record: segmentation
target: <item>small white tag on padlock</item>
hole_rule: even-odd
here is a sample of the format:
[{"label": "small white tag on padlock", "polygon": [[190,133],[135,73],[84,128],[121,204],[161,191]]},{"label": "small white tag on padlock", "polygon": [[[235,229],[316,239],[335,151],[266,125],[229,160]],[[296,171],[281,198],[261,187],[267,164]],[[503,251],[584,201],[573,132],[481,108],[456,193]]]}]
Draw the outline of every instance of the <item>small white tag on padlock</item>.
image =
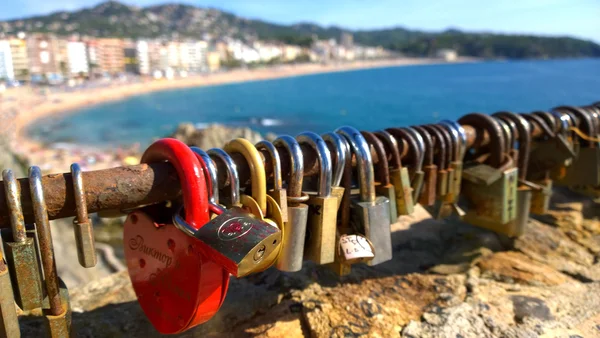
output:
[{"label": "small white tag on padlock", "polygon": [[344,235],[340,236],[340,249],[346,261],[352,260],[363,259],[371,259],[375,257],[373,248],[371,244],[366,238],[359,235]]}]

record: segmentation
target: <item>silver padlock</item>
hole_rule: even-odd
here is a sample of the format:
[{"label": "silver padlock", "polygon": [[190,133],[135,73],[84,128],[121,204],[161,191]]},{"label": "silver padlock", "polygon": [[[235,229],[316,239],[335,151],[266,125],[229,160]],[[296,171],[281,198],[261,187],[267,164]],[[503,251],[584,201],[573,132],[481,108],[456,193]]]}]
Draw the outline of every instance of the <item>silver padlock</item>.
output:
[{"label": "silver padlock", "polygon": [[[227,180],[226,184],[229,184],[230,188],[230,194],[227,198],[229,199],[224,205],[229,208],[241,206],[240,197],[240,184],[236,164],[227,152],[219,148],[212,148],[206,152],[213,161],[217,160],[221,161],[227,173]],[[223,203],[223,199],[219,198],[219,202]]]},{"label": "silver padlock", "polygon": [[209,198],[210,202],[214,204],[219,204],[219,192],[217,170],[216,165],[208,154],[208,153],[197,147],[189,147],[193,152],[202,159],[202,161],[206,166],[207,172],[205,172],[205,177],[207,181],[207,185],[211,190]]},{"label": "silver padlock", "polygon": [[8,169],[3,171],[3,179],[8,209],[10,212],[10,218],[12,234],[12,242],[4,241],[4,249],[9,270],[11,274],[12,283],[15,295],[15,299],[20,308],[26,311],[32,310],[41,307],[43,296],[41,285],[40,270],[38,264],[38,255],[36,248],[34,239],[27,237],[23,214],[21,206],[19,185],[12,171]]},{"label": "silver padlock", "polygon": [[302,151],[297,141],[292,136],[284,135],[278,138],[273,142],[276,147],[281,147],[287,152],[290,159],[290,173],[287,182],[288,221],[285,225],[282,243],[282,249],[276,263],[277,270],[291,272],[300,271],[302,267],[308,215],[308,205],[302,202],[308,201],[308,196],[302,193],[304,166],[304,162]]},{"label": "silver padlock", "polygon": [[358,200],[354,200],[351,206],[352,217],[351,222],[357,231],[364,234],[368,238],[375,248],[375,255],[374,259],[370,261],[369,265],[376,265],[392,259],[391,226],[390,222],[389,199],[382,196],[376,196],[373,163],[371,156],[369,145],[359,131],[352,127],[346,126],[337,129],[335,132],[345,137],[356,157],[357,162],[360,196]]},{"label": "silver padlock", "polygon": [[78,258],[79,262],[82,267],[89,268],[94,267],[97,263],[94,233],[92,222],[88,216],[86,199],[81,168],[78,164],[75,163],[71,165],[71,173],[72,177],[77,215],[73,220],[75,238],[76,242]]}]

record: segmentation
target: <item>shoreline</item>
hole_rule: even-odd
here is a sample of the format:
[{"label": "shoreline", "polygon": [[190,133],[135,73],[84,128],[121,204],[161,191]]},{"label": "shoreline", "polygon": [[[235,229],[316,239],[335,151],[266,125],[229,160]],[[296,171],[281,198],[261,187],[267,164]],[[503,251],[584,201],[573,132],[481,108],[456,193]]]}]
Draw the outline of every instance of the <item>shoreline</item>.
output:
[{"label": "shoreline", "polygon": [[[121,84],[117,82],[106,88],[83,89],[72,92],[64,92],[47,94],[45,102],[30,107],[29,111],[24,111],[23,105],[19,104],[13,108],[17,110],[15,125],[15,130],[17,142],[34,142],[25,131],[26,127],[34,123],[39,119],[68,114],[80,109],[96,105],[124,100],[131,97],[162,91],[231,84],[279,79],[300,76],[361,70],[391,67],[443,64],[452,64],[478,62],[478,59],[466,58],[460,58],[455,62],[446,62],[438,59],[420,58],[402,58],[402,59],[371,61],[360,61],[349,63],[324,65],[316,64],[287,65],[247,70],[238,69],[220,73],[169,80],[144,80],[138,83]],[[17,88],[17,90],[28,90],[32,92],[32,88]],[[12,91],[7,91],[6,96],[10,95]],[[0,106],[0,110],[5,111],[4,107]]]}]

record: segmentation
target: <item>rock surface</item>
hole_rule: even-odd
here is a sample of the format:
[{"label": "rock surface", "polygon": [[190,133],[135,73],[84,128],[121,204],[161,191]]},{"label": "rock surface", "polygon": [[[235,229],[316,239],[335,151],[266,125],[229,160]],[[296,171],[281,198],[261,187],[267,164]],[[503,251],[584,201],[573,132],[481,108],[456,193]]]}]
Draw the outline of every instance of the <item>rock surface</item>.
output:
[{"label": "rock surface", "polygon": [[169,136],[178,139],[191,146],[197,146],[204,150],[216,147],[221,147],[229,141],[236,138],[246,138],[254,144],[263,139],[260,133],[256,132],[249,128],[232,128],[217,124],[210,124],[207,128],[199,129],[190,123],[182,123],[177,128],[173,134]]},{"label": "rock surface", "polygon": [[[414,215],[402,218],[393,227],[394,260],[377,266],[355,265],[351,275],[339,278],[327,268],[307,262],[299,273],[284,273],[273,269],[242,279],[232,279],[226,301],[216,316],[208,322],[179,336],[186,337],[461,337],[600,337],[600,266],[596,249],[600,236],[597,211],[600,206],[587,199],[566,203],[557,196],[552,210],[540,220],[530,220],[525,235],[514,241],[458,221],[437,221],[430,218],[423,208],[417,207]],[[71,290],[74,329],[81,337],[160,337],[146,319],[137,302],[126,272],[122,272]],[[40,318],[29,318],[21,322],[25,334],[41,335]]]}]

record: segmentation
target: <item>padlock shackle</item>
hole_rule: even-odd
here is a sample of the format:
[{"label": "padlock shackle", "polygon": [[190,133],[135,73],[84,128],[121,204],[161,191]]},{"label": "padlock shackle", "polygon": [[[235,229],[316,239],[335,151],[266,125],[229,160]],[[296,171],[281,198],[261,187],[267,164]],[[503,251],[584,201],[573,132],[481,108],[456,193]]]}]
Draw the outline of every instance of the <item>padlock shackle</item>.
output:
[{"label": "padlock shackle", "polygon": [[[487,131],[489,136],[490,154],[489,160],[491,167],[498,168],[503,164],[503,157],[505,153],[504,144],[505,144],[501,125],[493,118],[491,116],[479,113],[471,113],[460,118],[458,122],[464,125],[469,125],[479,130]],[[478,138],[480,134],[483,137],[483,133],[478,133]]]},{"label": "padlock shackle", "polygon": [[318,184],[317,193],[319,197],[326,197],[331,195],[332,179],[332,162],[330,153],[326,143],[319,135],[313,132],[304,132],[295,137],[299,144],[307,144],[315,150],[317,154],[318,163],[320,168],[318,180]]},{"label": "padlock shackle", "polygon": [[27,237],[26,234],[25,224],[23,214],[20,197],[21,197],[19,186],[13,171],[9,169],[4,169],[2,173],[3,177],[3,181],[7,205],[10,212],[10,220],[12,232],[12,238],[14,242],[21,243],[25,242]]},{"label": "padlock shackle", "polygon": [[423,125],[422,128],[431,136],[433,136],[434,145],[432,149],[435,155],[435,151],[437,148],[438,153],[436,157],[437,161],[434,161],[438,168],[438,170],[445,170],[449,164],[449,160],[447,160],[447,154],[450,154],[451,150],[451,146],[447,144],[447,141],[439,130],[432,125]]},{"label": "padlock shackle", "polygon": [[532,127],[537,126],[542,133],[542,135],[551,138],[555,138],[556,128],[556,124],[552,125],[552,126],[547,123],[543,118],[539,116],[534,113],[530,114],[522,113],[517,115],[522,117],[532,125]]},{"label": "padlock shackle", "polygon": [[73,163],[70,167],[71,174],[72,178],[76,209],[77,216],[77,221],[81,223],[87,222],[88,218],[87,204],[83,180],[83,175],[81,167],[77,163]]},{"label": "padlock shackle", "polygon": [[195,154],[187,145],[180,141],[172,138],[165,138],[152,143],[143,154],[141,159],[141,163],[149,163],[167,161],[174,166],[178,174],[181,184],[181,188],[185,210],[185,220],[196,229],[198,229],[210,220],[208,209],[208,192],[205,177],[199,161]]},{"label": "padlock shackle", "polygon": [[434,142],[432,137],[428,131],[421,126],[412,126],[405,129],[409,130],[413,130],[416,134],[420,135],[424,142],[425,147],[424,156],[424,161],[423,166],[430,166],[435,165],[434,156]]},{"label": "padlock shackle", "polygon": [[504,148],[507,155],[510,155],[510,151],[512,150],[514,145],[513,140],[513,130],[508,122],[499,118],[495,117],[497,123],[501,126],[504,140]]},{"label": "padlock shackle", "polygon": [[44,194],[42,182],[42,174],[40,168],[36,166],[29,167],[28,176],[34,213],[36,228],[39,241],[41,259],[44,273],[44,284],[50,307],[50,312],[55,316],[61,315],[64,311],[60,296],[60,291],[57,270],[55,261],[51,230]]},{"label": "padlock shackle", "polygon": [[589,105],[587,106],[581,107],[590,113],[595,123],[597,135],[600,134],[600,108],[594,105]]},{"label": "padlock shackle", "polygon": [[287,152],[290,159],[290,171],[289,176],[287,179],[287,197],[302,197],[302,190],[304,174],[304,159],[302,150],[299,144],[292,136],[286,135],[282,135],[273,141],[273,144],[277,147],[283,147]]},{"label": "padlock shackle", "polygon": [[[553,109],[554,110],[563,111],[567,111],[574,115],[578,119],[575,122],[576,126],[580,128],[582,132],[588,135],[594,137],[597,133],[596,126],[594,121],[592,121],[592,117],[580,108],[571,106],[561,106]],[[588,141],[584,140],[588,143],[588,147],[592,148],[596,148],[596,143],[592,141]]]},{"label": "padlock shackle", "polygon": [[466,153],[467,149],[467,136],[465,131],[463,127],[458,123],[454,121],[448,120],[442,120],[439,124],[443,126],[448,130],[449,130],[453,138],[456,145],[453,160],[456,161],[462,161]]},{"label": "padlock shackle", "polygon": [[374,134],[382,143],[386,152],[390,154],[390,162],[389,166],[393,169],[401,169],[402,167],[401,156],[399,150],[399,144],[397,140],[393,135],[388,132],[384,130],[374,132]]},{"label": "padlock shackle", "polygon": [[201,167],[204,172],[204,175],[207,179],[207,189],[209,193],[209,201],[215,204],[219,204],[219,199],[218,176],[216,166],[208,154],[203,150],[194,146],[190,147],[197,157],[200,163]]},{"label": "padlock shackle", "polygon": [[281,168],[281,160],[278,152],[273,144],[267,140],[263,140],[255,144],[256,150],[266,150],[269,156],[272,163],[273,171],[273,186],[275,190],[282,190],[283,188]]},{"label": "padlock shackle", "polygon": [[365,139],[357,129],[349,126],[337,128],[335,132],[346,138],[356,158],[358,171],[359,180],[360,200],[364,202],[374,202],[376,198],[374,180],[374,176],[373,161],[371,155],[369,146]]},{"label": "padlock shackle", "polygon": [[[398,140],[403,141],[407,143],[408,151],[412,160],[410,167],[412,168],[413,172],[419,172],[422,170],[424,155],[424,144],[421,142],[422,138],[417,139],[415,136],[416,133],[410,132],[405,129],[401,128],[389,128],[385,130],[394,136]],[[404,142],[398,142],[399,147]],[[401,151],[399,148],[398,150],[400,153]]]},{"label": "padlock shackle", "polygon": [[385,148],[383,144],[373,133],[365,131],[361,131],[362,136],[363,136],[369,145],[369,146],[373,148],[378,158],[377,164],[374,164],[374,169],[376,174],[377,180],[381,185],[386,186],[391,185],[390,180],[388,160],[387,154]]},{"label": "padlock shackle", "polygon": [[503,111],[504,112],[499,112],[493,115],[505,120],[509,120],[515,123],[517,128],[519,149],[518,167],[519,173],[519,178],[524,180],[526,178],[529,161],[529,154],[531,147],[531,127],[529,122],[522,116],[511,112]]},{"label": "padlock shackle", "polygon": [[262,157],[253,144],[247,140],[240,137],[229,142],[224,146],[224,150],[230,153],[241,153],[247,161],[250,170],[252,194],[253,199],[257,202],[260,209],[265,216],[267,212],[266,174]]},{"label": "padlock shackle", "polygon": [[435,124],[429,125],[437,130],[441,135],[441,136],[445,141],[447,149],[446,150],[446,163],[445,167],[450,169],[450,165],[453,160],[454,155],[457,151],[457,148],[461,146],[458,142],[454,142],[451,132],[445,127],[438,123],[439,124]]},{"label": "padlock shackle", "polygon": [[220,148],[212,148],[207,151],[207,153],[213,160],[218,159],[222,162],[224,166],[227,173],[228,180],[230,188],[230,197],[232,206],[240,205],[240,182],[238,174],[237,167],[235,163],[229,154]]},{"label": "padlock shackle", "polygon": [[349,146],[343,138],[339,135],[332,132],[329,132],[322,135],[321,136],[323,140],[335,150],[336,158],[332,178],[332,185],[336,187],[340,186],[344,170],[345,165],[347,158],[347,152],[349,152]]}]

